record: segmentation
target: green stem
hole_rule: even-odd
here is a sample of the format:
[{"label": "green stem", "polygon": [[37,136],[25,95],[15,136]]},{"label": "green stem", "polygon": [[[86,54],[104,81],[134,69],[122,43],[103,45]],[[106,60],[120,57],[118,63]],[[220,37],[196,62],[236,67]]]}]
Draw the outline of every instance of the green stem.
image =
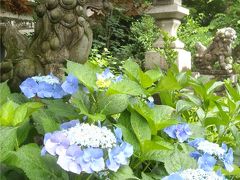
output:
[{"label": "green stem", "polygon": [[92,173],[91,176],[90,174],[86,180],[90,180],[93,175]]},{"label": "green stem", "polygon": [[146,166],[145,167],[142,172],[145,172],[148,168],[150,166],[151,162],[148,162]]},{"label": "green stem", "polygon": [[132,168],[135,169],[143,162],[140,161]]}]

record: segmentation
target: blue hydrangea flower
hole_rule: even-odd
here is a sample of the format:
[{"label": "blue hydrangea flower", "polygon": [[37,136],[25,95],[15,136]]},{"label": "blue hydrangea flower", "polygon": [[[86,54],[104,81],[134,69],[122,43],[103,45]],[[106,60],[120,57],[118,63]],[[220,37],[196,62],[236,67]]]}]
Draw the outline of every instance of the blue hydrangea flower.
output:
[{"label": "blue hydrangea flower", "polygon": [[114,129],[114,134],[111,130],[104,126],[98,126],[91,124],[84,123],[80,123],[79,120],[72,120],[64,123],[60,126],[61,130],[50,133],[45,134],[44,139],[44,146],[41,153],[43,156],[47,153],[58,157],[57,164],[65,170],[78,174],[79,174],[83,171],[87,173],[91,173],[98,172],[105,170],[110,170],[117,171],[121,165],[127,165],[130,157],[133,153],[133,146],[127,143],[122,140],[122,131],[118,128]]},{"label": "blue hydrangea flower", "polygon": [[120,146],[116,146],[116,147],[110,150],[109,150],[108,154],[109,158],[106,162],[106,164],[108,168],[109,169],[116,172],[122,164],[123,165],[127,165],[128,161],[128,159],[133,153],[133,146],[125,142],[123,142]]},{"label": "blue hydrangea flower", "polygon": [[60,99],[67,95],[67,94],[62,88],[60,84],[54,84],[53,87],[52,97],[55,99]]},{"label": "blue hydrangea flower", "polygon": [[216,164],[217,160],[212,156],[206,153],[204,154],[198,158],[198,164],[199,168],[200,168],[206,171],[212,171],[215,164]]},{"label": "blue hydrangea flower", "polygon": [[47,152],[52,155],[61,155],[65,153],[70,144],[69,140],[67,138],[64,133],[60,131],[57,131],[53,133],[47,133],[44,138],[44,148],[43,148],[41,153],[43,156]]},{"label": "blue hydrangea flower", "polygon": [[20,88],[23,93],[27,98],[31,98],[34,97],[38,90],[38,83],[31,78],[27,78],[24,82],[21,83]]},{"label": "blue hydrangea flower", "polygon": [[153,108],[155,106],[153,97],[148,97],[147,101],[147,105],[151,108]]},{"label": "blue hydrangea flower", "polygon": [[94,171],[97,172],[101,171],[105,169],[105,165],[103,155],[103,150],[98,148],[88,148],[84,150],[83,151],[83,156],[78,157],[76,161],[77,163],[81,165],[83,171],[87,172],[88,173],[93,173]]},{"label": "blue hydrangea flower", "polygon": [[79,120],[72,120],[68,122],[66,122],[60,125],[61,130],[66,130],[70,128],[75,126],[80,123]]},{"label": "blue hydrangea flower", "polygon": [[180,177],[182,176],[177,173],[174,173],[170,175],[163,178],[162,180],[184,180],[183,177]]},{"label": "blue hydrangea flower", "polygon": [[65,154],[60,155],[58,159],[57,164],[59,164],[64,170],[69,171],[74,173],[79,174],[82,172],[82,168],[81,168],[80,164],[77,163],[76,159],[82,156],[83,156],[83,152],[79,146],[75,145],[72,145],[68,147]]},{"label": "blue hydrangea flower", "polygon": [[97,79],[106,79],[104,80],[114,78],[114,76],[111,72],[109,68],[107,68],[100,74],[97,73]]},{"label": "blue hydrangea flower", "polygon": [[79,87],[78,84],[78,79],[74,76],[70,74],[69,74],[66,79],[66,81],[61,85],[63,86],[61,86],[64,91],[69,94],[73,94],[76,93]]},{"label": "blue hydrangea flower", "polygon": [[233,152],[231,148],[228,151],[226,144],[222,144],[222,146],[221,148],[218,144],[210,142],[202,138],[198,138],[194,140],[189,142],[189,145],[195,148],[196,150],[189,155],[194,158],[198,161],[199,168],[200,167],[206,170],[211,170],[215,164],[217,160],[223,162],[225,169],[229,171],[229,172],[233,171]]},{"label": "blue hydrangea flower", "polygon": [[122,130],[120,128],[116,128],[115,127],[114,132],[116,136],[116,139],[118,143],[122,143],[123,142],[122,137]]},{"label": "blue hydrangea flower", "polygon": [[116,77],[115,78],[113,81],[114,82],[118,82],[122,81],[123,77],[124,76],[120,75]]},{"label": "blue hydrangea flower", "polygon": [[37,94],[38,97],[43,98],[48,98],[52,97],[53,90],[53,86],[52,85],[45,82],[39,82]]},{"label": "blue hydrangea flower", "polygon": [[232,165],[233,165],[233,160],[234,160],[233,156],[233,152],[232,147],[231,149],[230,147],[228,151],[227,148],[226,144],[223,144],[222,147],[225,151],[226,152],[221,159],[224,164],[225,169],[230,172],[232,172],[234,169]]},{"label": "blue hydrangea flower", "polygon": [[192,134],[188,124],[179,124],[177,125],[173,125],[168,127],[164,129],[164,132],[168,134],[171,138],[177,139],[180,141],[178,142],[183,142],[187,140],[191,134]]}]

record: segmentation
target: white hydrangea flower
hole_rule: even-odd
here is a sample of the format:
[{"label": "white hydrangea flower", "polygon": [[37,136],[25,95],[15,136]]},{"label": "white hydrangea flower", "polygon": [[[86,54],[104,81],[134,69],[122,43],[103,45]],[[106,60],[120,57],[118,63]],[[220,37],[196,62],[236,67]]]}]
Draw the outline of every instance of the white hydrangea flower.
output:
[{"label": "white hydrangea flower", "polygon": [[219,157],[222,157],[224,155],[225,151],[225,150],[218,145],[218,144],[207,141],[203,141],[199,143],[197,149],[202,151],[211,155],[215,155]]},{"label": "white hydrangea flower", "polygon": [[60,83],[59,79],[55,76],[54,77],[52,74],[45,76],[35,76],[31,78],[37,82],[45,82],[49,84],[59,84]]},{"label": "white hydrangea flower", "polygon": [[187,169],[180,173],[180,176],[183,177],[184,180],[224,180],[224,177],[217,175],[216,172],[212,171],[207,172],[202,169]]},{"label": "white hydrangea flower", "polygon": [[73,127],[68,129],[65,133],[66,133],[67,137],[70,141],[70,144],[77,144],[81,146],[91,147],[98,148],[110,148],[114,147],[116,143],[116,139],[114,134],[108,129],[105,127],[99,127],[92,124],[92,125],[81,123],[82,124],[77,124],[77,125]]}]

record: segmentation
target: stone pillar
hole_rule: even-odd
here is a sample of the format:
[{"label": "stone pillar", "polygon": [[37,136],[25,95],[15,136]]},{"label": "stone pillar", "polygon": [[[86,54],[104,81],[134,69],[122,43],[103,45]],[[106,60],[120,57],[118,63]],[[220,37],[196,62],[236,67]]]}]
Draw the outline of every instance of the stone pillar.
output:
[{"label": "stone pillar", "polygon": [[[177,38],[177,29],[181,23],[180,19],[181,20],[184,16],[189,14],[189,10],[181,6],[182,2],[181,0],[153,0],[153,7],[146,13],[148,14],[155,18],[157,26],[161,29],[167,32],[168,32],[169,35]],[[177,57],[176,64],[177,64],[180,71],[191,69],[191,53],[183,49],[185,44],[178,39],[172,43],[172,47],[177,53]],[[163,68],[161,69],[166,69],[167,65],[166,60],[162,57],[161,57],[159,53],[154,51],[147,51],[145,57],[145,66],[147,69],[151,69],[157,66]],[[164,42],[161,36],[153,45],[153,47],[158,48],[163,48],[164,46]]]}]

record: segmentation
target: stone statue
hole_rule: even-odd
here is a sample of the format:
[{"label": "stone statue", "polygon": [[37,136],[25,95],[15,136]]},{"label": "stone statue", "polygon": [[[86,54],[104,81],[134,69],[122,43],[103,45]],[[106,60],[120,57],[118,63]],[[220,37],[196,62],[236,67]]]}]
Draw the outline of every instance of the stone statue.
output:
[{"label": "stone statue", "polygon": [[197,52],[195,56],[195,63],[197,68],[201,71],[206,74],[212,74],[210,73],[214,71],[214,66],[218,63],[221,70],[222,71],[227,74],[231,74],[233,71],[232,66],[233,62],[232,55],[232,44],[237,37],[236,35],[236,31],[228,26],[228,28],[224,28],[220,29],[217,31],[212,43],[211,43],[209,47],[207,48],[199,42],[196,43],[196,46]]},{"label": "stone statue", "polygon": [[36,13],[38,17],[35,27],[34,37],[31,43],[28,43],[28,40],[23,35],[19,34],[15,28],[7,26],[4,32],[1,36],[2,42],[6,49],[7,55],[0,63],[1,77],[1,81],[5,81],[6,79],[10,79],[10,84],[16,87],[24,79],[30,76],[41,74],[47,74],[51,72],[58,76],[64,75],[62,69],[66,63],[66,60],[69,60],[80,63],[84,63],[87,61],[92,45],[93,36],[90,24],[91,17],[95,15],[105,15],[107,9],[110,8],[110,4],[104,0],[41,0],[41,3],[36,6]]}]

